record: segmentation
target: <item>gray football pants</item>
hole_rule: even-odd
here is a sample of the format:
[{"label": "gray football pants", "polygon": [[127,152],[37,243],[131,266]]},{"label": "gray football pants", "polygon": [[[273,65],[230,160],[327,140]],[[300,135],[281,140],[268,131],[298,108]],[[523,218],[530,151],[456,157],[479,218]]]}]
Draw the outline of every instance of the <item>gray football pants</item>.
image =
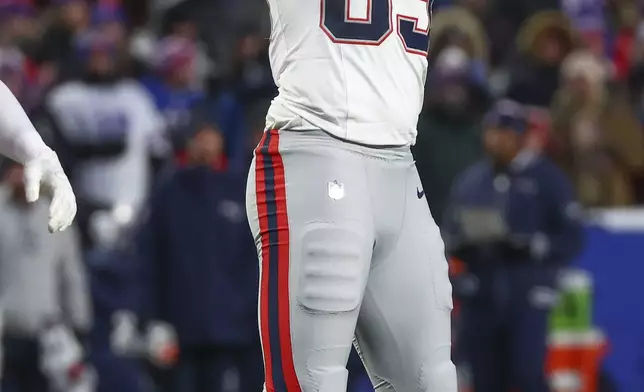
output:
[{"label": "gray football pants", "polygon": [[265,389],[269,392],[345,392],[347,380],[346,364],[353,341],[377,390],[404,392],[456,392],[456,372],[451,360],[450,312],[452,308],[451,289],[442,239],[426,203],[412,156],[408,148],[371,148],[340,141],[320,131],[273,131],[266,132],[256,151],[249,175],[246,199],[248,218],[257,246],[260,263],[259,322],[265,367]]}]

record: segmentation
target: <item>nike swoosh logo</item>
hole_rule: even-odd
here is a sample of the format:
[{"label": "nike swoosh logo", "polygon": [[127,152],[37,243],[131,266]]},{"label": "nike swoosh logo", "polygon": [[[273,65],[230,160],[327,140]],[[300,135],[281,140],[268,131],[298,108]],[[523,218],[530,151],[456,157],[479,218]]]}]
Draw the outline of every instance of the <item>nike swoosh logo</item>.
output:
[{"label": "nike swoosh logo", "polygon": [[418,188],[417,189],[417,195],[418,199],[420,199],[425,195],[425,191]]}]

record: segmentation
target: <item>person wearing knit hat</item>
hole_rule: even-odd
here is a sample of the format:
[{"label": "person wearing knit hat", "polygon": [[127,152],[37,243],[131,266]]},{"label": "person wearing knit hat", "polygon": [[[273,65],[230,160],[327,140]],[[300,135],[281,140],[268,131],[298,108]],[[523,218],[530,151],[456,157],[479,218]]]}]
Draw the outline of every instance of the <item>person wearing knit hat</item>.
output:
[{"label": "person wearing knit hat", "polygon": [[196,59],[196,46],[192,41],[179,37],[170,36],[165,38],[159,42],[156,53],[157,55],[154,63],[154,67],[157,73],[165,77],[170,77],[174,79],[180,78],[178,80],[174,80],[173,84],[177,84],[189,86],[191,84],[194,73],[194,63]]},{"label": "person wearing knit hat", "polygon": [[450,44],[435,54],[435,63],[428,73],[423,107],[418,120],[418,135],[413,151],[420,178],[424,189],[434,189],[424,195],[439,227],[446,206],[449,200],[449,187],[455,177],[471,164],[482,157],[481,138],[481,119],[489,104],[489,94],[486,88],[486,74],[477,65],[481,64],[460,45]]},{"label": "person wearing knit hat", "polygon": [[115,41],[109,37],[104,35],[98,30],[95,29],[83,34],[77,39],[76,46],[76,55],[85,70],[90,73],[92,78],[96,77],[112,79],[116,75],[118,65],[117,61],[118,47]]},{"label": "person wearing knit hat", "polygon": [[185,142],[185,132],[192,127],[192,111],[196,105],[204,100],[204,91],[195,81],[196,46],[193,42],[181,37],[171,36],[163,39],[157,43],[152,61],[152,73],[143,76],[140,80],[153,98],[159,111],[163,114],[166,129],[171,138],[174,149],[178,151],[183,149]]}]

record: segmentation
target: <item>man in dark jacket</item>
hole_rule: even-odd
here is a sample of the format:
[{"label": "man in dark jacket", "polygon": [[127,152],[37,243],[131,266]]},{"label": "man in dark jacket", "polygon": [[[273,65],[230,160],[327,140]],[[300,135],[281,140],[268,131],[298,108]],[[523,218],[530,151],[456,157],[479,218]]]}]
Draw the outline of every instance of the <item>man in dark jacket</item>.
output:
[{"label": "man in dark jacket", "polygon": [[557,300],[556,283],[557,271],[577,255],[581,248],[583,237],[579,209],[572,195],[572,187],[561,170],[548,160],[523,148],[527,122],[524,108],[513,102],[507,101],[498,104],[487,118],[484,142],[488,157],[466,170],[454,184],[451,200],[444,223],[446,245],[451,254],[466,264],[469,272],[454,283],[454,290],[462,299],[461,328],[458,339],[464,359],[471,367],[476,392],[508,392],[516,389],[525,392],[547,392],[548,388],[544,372],[548,313]]},{"label": "man in dark jacket", "polygon": [[208,125],[199,129],[188,144],[185,164],[169,176],[152,197],[150,214],[141,236],[140,248],[148,296],[148,316],[155,323],[166,323],[176,330],[180,351],[178,363],[174,370],[170,390],[184,392],[206,392],[231,389],[242,392],[255,392],[262,389],[263,372],[256,319],[257,306],[258,268],[254,243],[245,219],[244,203],[245,193],[245,176],[216,170],[212,164],[219,162],[223,149],[223,138],[215,127]]}]

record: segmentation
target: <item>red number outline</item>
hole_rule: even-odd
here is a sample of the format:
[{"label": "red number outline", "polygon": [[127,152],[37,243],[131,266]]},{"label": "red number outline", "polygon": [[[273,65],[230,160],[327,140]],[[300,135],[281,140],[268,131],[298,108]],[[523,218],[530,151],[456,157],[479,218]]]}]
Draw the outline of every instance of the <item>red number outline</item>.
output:
[{"label": "red number outline", "polygon": [[[407,15],[397,14],[396,24],[397,26],[397,33],[401,41],[406,52],[413,54],[421,55],[426,57],[429,52],[429,35],[431,28],[431,3],[433,3],[433,0],[418,0],[424,3],[427,3],[425,7],[429,19],[428,22],[428,27],[425,29],[419,29],[418,26],[419,22],[419,18]],[[423,51],[418,50],[414,49],[408,47],[406,42],[401,32],[401,20],[408,21],[414,23],[414,27],[413,32],[421,34],[426,35],[428,39],[427,42],[427,49]]]},{"label": "red number outline", "polygon": [[[433,0],[418,0],[427,4],[426,8],[429,20],[427,29],[419,29],[418,26],[420,18],[402,14],[396,14],[396,32],[401,41],[406,52],[418,55],[427,56],[429,51],[429,35],[431,28],[432,10]],[[333,43],[342,44],[377,46],[381,45],[393,32],[392,19],[393,9],[392,0],[389,0],[388,31],[377,41],[356,40],[348,39],[342,39],[335,37],[331,31],[324,25],[325,15],[325,0],[320,0],[320,17],[319,26],[325,34]],[[422,51],[409,48],[401,32],[401,20],[409,21],[414,23],[414,28],[412,32],[427,35],[428,39],[428,48]],[[355,23],[370,24],[372,21],[373,14],[372,0],[367,0],[367,14],[365,18],[355,18],[350,16],[350,8],[351,0],[345,0],[345,23]]]},{"label": "red number outline", "polygon": [[[332,42],[338,44],[347,44],[360,45],[377,46],[381,45],[393,32],[391,21],[392,0],[389,0],[388,28],[385,34],[380,39],[376,41],[345,39],[335,37],[331,31],[324,25],[325,15],[325,0],[320,0],[320,17],[319,26]],[[367,14],[366,18],[352,18],[350,15],[350,6],[351,0],[345,0],[345,22],[352,23],[371,24],[373,11],[372,2],[374,0],[368,0],[367,9]]]}]

